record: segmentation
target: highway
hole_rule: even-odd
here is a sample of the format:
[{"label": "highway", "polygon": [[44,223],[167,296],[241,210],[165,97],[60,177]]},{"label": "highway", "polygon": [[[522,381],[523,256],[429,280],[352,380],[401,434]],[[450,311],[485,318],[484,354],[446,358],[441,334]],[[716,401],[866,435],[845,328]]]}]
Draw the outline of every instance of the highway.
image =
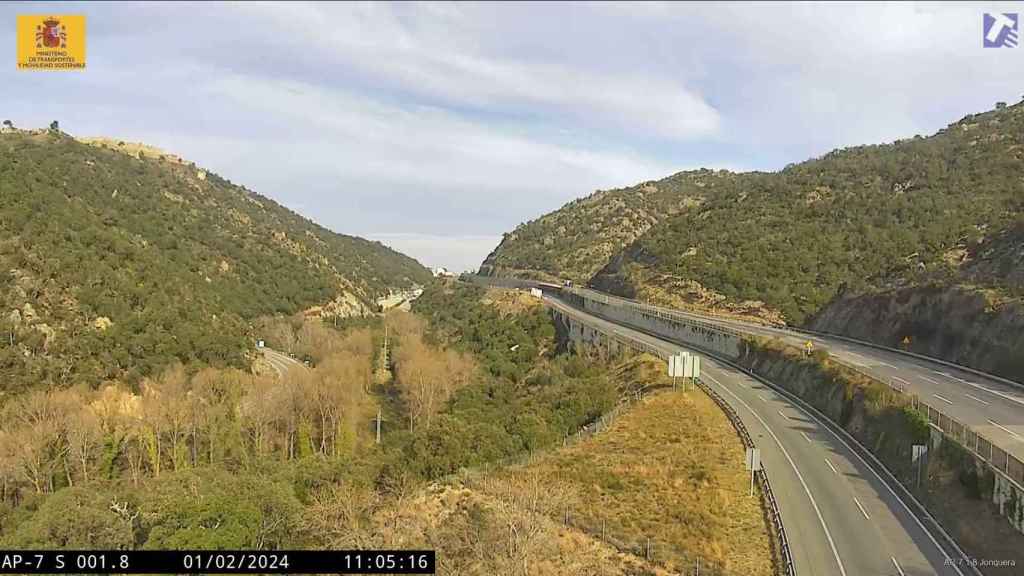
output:
[{"label": "highway", "polygon": [[[832,429],[778,392],[737,370],[706,356],[702,367],[703,379],[717,389],[739,415],[761,452],[763,464],[777,498],[793,554],[797,573],[802,575],[879,576],[965,575],[972,573],[946,563],[948,555],[940,544],[941,538],[928,532],[876,471]],[[684,349],[674,343],[586,313],[547,295],[543,298],[547,305],[605,332],[644,342],[668,353]]]},{"label": "highway", "polygon": [[309,370],[304,364],[285,354],[265,347],[261,349],[264,357],[276,372],[280,378],[283,378],[288,371],[294,369]]},{"label": "highway", "polygon": [[[1007,384],[999,380],[949,366],[942,363],[832,337],[819,335],[808,335],[800,332],[689,312],[672,310],[677,314],[705,322],[721,325],[738,331],[770,337],[777,337],[788,343],[802,347],[809,339],[815,348],[827,350],[830,354],[868,374],[916,394],[924,401],[982,434],[1000,448],[1024,462],[1024,387]],[[590,290],[584,290],[602,296],[607,294]]]}]

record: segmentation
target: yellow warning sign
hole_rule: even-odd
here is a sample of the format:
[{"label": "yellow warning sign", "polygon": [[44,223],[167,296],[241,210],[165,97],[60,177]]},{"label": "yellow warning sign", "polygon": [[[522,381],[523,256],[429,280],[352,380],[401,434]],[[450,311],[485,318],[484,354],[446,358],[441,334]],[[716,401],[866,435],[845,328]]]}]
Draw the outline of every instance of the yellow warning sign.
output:
[{"label": "yellow warning sign", "polygon": [[86,48],[86,27],[84,15],[17,15],[17,66],[19,70],[79,70],[85,68]]}]

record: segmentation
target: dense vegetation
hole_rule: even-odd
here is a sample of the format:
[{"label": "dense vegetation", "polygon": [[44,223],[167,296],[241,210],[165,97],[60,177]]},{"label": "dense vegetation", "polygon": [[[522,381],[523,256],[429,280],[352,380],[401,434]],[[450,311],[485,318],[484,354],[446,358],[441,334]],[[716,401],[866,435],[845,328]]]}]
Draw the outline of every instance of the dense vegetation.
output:
[{"label": "dense vegetation", "polygon": [[[399,465],[425,478],[434,478],[455,472],[460,468],[497,460],[548,446],[610,409],[618,398],[617,386],[600,365],[579,356],[554,356],[554,328],[543,307],[538,304],[516,313],[503,314],[493,303],[486,303],[486,291],[480,287],[461,283],[433,284],[415,303],[414,310],[430,320],[428,340],[471,352],[485,371],[451,392],[449,402],[428,427],[418,428],[408,437],[399,438],[396,443],[401,445]],[[404,377],[401,356],[403,337],[400,333],[396,378],[400,386]],[[438,381],[450,381],[456,371],[448,370],[446,375],[438,373]]]},{"label": "dense vegetation", "polygon": [[519,314],[505,314],[496,306],[484,304],[488,292],[479,286],[463,283],[434,286],[415,301],[415,312],[430,320],[431,334],[434,340],[454,345],[476,355],[493,376],[518,382],[534,366],[542,348],[553,344],[554,328],[547,311],[540,305],[530,306]]},{"label": "dense vegetation", "polygon": [[[792,322],[801,322],[842,292],[855,293],[918,283],[968,281],[1020,297],[1022,289],[1011,254],[1016,254],[1024,204],[1024,105],[1019,104],[967,117],[932,136],[839,150],[775,173],[686,172],[624,190],[600,193],[515,229],[485,262],[483,273],[564,276],[650,297],[662,292],[688,290],[699,295],[690,280],[732,302],[761,300]],[[648,213],[653,207],[664,215],[624,236],[621,221],[631,213]],[[610,258],[577,257],[581,246],[597,246]]]},{"label": "dense vegetation", "polygon": [[415,261],[380,244],[327,231],[266,198],[190,165],[166,159],[132,156],[121,151],[83,144],[55,130],[47,133],[16,132],[0,135],[0,343],[0,370],[4,390],[97,383],[115,378],[135,383],[175,361],[243,367],[250,342],[249,322],[262,315],[286,314],[323,304],[325,314],[356,315],[371,309],[373,296],[428,279],[429,273]]},{"label": "dense vegetation", "polygon": [[[437,284],[428,288],[417,308],[443,307],[451,316],[424,312],[431,319],[397,311],[365,327],[336,329],[329,323],[296,316],[260,322],[269,339],[312,358],[313,369],[293,368],[283,378],[212,367],[193,372],[176,365],[131,387],[120,384],[34,390],[8,399],[0,418],[0,545],[24,547],[208,548],[212,547],[269,548],[338,545],[399,544],[380,540],[387,530],[367,531],[369,516],[403,512],[405,499],[429,480],[438,480],[463,468],[492,463],[559,443],[564,436],[608,410],[619,397],[614,375],[594,360],[554,355],[553,332],[539,305],[504,310],[479,288]],[[394,378],[379,378],[373,367],[380,361],[386,320]],[[506,344],[532,338],[540,342],[526,357]],[[379,409],[384,413],[382,445],[374,442],[374,421]]]}]

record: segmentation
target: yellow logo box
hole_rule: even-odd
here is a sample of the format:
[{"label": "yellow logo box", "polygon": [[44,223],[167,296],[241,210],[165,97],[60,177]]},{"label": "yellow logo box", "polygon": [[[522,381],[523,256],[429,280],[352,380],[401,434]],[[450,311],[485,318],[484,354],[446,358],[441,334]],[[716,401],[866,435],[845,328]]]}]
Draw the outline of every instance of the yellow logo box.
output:
[{"label": "yellow logo box", "polygon": [[80,70],[85,68],[86,46],[86,24],[84,15],[17,15],[17,67],[21,70]]}]

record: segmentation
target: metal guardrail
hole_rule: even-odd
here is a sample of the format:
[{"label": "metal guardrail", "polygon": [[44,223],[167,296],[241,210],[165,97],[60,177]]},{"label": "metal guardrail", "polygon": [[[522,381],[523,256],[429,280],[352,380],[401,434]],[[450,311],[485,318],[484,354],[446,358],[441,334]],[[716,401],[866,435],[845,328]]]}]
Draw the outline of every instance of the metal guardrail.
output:
[{"label": "metal guardrail", "polygon": [[[784,574],[791,576],[795,576],[796,570],[788,540],[782,520],[777,501],[766,474],[763,469],[758,477],[764,500],[774,530],[779,543],[779,551],[783,566]],[[697,379],[697,384],[723,411],[736,429],[746,447],[751,449],[755,446],[744,424],[735,411],[721,396],[701,380]]]},{"label": "metal guardrail", "polygon": [[702,320],[676,310],[607,294],[588,289],[569,287],[571,288],[562,288],[563,292],[568,292],[584,299],[588,299],[608,305],[619,306],[645,313],[649,315],[663,319],[687,324],[709,330],[741,337],[743,333],[732,328],[715,323]]},{"label": "metal guardrail", "polygon": [[942,365],[969,373],[1017,388],[1024,389],[1024,383],[1019,382],[960,364],[938,358],[887,346],[868,341],[828,332],[817,331],[790,326],[786,329],[799,333],[808,334],[814,336],[837,339],[856,344],[890,352]]},{"label": "metal guardrail", "polygon": [[885,381],[835,357],[830,358],[838,364],[870,380],[881,383],[908,399],[912,407],[925,415],[929,423],[949,438],[977,456],[995,472],[1003,476],[1024,495],[1024,462],[1000,448],[982,434],[920,399],[919,395],[909,392],[901,385],[893,381]]},{"label": "metal guardrail", "polygon": [[[772,529],[778,541],[782,572],[786,576],[796,576],[796,570],[787,534],[785,530],[777,500],[772,489],[766,472],[762,469],[758,479],[765,507],[772,525]],[[619,333],[610,333],[598,326],[591,324],[583,317],[566,310],[555,308],[556,312],[570,316],[611,340],[629,349],[639,352],[649,353],[661,359],[666,359],[671,355],[670,351],[650,344],[641,340],[633,339]],[[723,411],[739,435],[746,448],[753,448],[754,444],[744,424],[732,407],[719,395],[698,378],[697,384]]]},{"label": "metal guardrail", "polygon": [[[1020,491],[1024,494],[1024,462],[999,447],[981,433],[973,429],[937,408],[925,402],[917,395],[906,391],[902,386],[867,373],[835,356],[830,356],[832,360],[870,380],[880,382],[908,398],[914,408],[922,412],[935,427],[948,437],[976,455],[992,469],[1006,478]],[[659,317],[693,325],[698,325],[742,338],[751,335],[731,328],[694,319],[690,316],[670,309],[601,293],[588,289],[569,288],[565,290],[581,298],[586,298],[609,305],[618,306],[654,314]],[[803,332],[818,334],[810,331]]]}]

